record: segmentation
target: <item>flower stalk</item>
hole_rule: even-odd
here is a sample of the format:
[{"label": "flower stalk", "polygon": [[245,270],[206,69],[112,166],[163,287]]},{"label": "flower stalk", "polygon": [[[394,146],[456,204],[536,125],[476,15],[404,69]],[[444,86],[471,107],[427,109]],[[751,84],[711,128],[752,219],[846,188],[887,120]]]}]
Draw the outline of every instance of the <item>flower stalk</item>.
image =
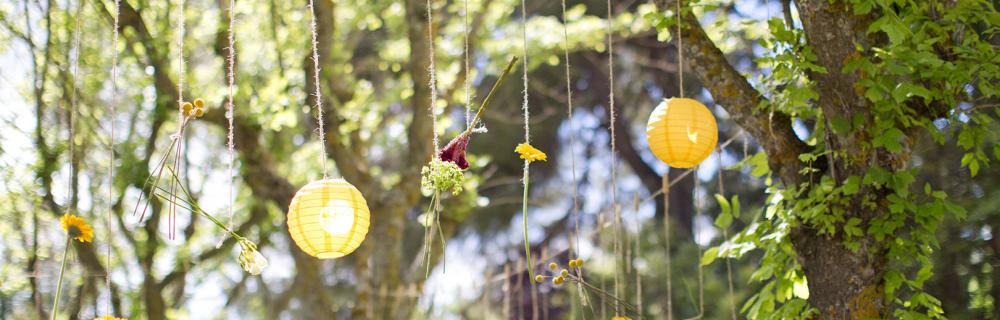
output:
[{"label": "flower stalk", "polygon": [[53,304],[51,316],[50,320],[55,320],[57,316],[58,312],[58,307],[60,299],[63,281],[67,263],[68,254],[70,247],[72,239],[72,235],[67,237],[63,256],[60,269],[59,278]]}]

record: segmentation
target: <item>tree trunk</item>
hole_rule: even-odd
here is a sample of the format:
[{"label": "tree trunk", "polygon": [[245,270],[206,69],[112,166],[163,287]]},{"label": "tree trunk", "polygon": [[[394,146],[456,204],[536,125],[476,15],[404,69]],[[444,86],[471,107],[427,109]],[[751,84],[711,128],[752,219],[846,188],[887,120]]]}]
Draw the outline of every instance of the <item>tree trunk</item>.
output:
[{"label": "tree trunk", "polygon": [[885,306],[882,276],[886,262],[881,257],[881,252],[871,252],[870,247],[864,246],[857,252],[852,252],[843,245],[843,240],[838,237],[830,237],[819,235],[817,231],[801,227],[793,231],[791,238],[803,270],[808,280],[809,288],[809,304],[819,310],[821,319],[862,319],[882,317]]}]

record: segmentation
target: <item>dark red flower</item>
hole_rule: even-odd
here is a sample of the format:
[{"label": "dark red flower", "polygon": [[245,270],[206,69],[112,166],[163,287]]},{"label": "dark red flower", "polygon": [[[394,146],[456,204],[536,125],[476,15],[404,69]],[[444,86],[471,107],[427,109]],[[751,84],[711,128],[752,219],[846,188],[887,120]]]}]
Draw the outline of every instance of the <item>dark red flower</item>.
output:
[{"label": "dark red flower", "polygon": [[472,136],[468,134],[460,134],[447,144],[444,148],[439,151],[438,156],[440,160],[454,163],[463,170],[469,168],[470,165],[466,157],[466,150]]}]

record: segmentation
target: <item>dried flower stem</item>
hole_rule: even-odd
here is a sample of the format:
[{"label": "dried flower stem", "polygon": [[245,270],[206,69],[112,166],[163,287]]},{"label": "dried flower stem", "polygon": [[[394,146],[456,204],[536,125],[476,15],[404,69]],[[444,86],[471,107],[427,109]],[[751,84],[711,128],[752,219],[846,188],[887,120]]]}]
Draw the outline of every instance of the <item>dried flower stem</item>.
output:
[{"label": "dried flower stem", "polygon": [[480,119],[483,112],[490,103],[499,87],[502,85],[509,73],[518,60],[518,56],[514,56],[504,70],[499,75],[497,80],[487,95],[472,121],[471,124],[461,135],[466,135],[471,134],[475,125]]}]

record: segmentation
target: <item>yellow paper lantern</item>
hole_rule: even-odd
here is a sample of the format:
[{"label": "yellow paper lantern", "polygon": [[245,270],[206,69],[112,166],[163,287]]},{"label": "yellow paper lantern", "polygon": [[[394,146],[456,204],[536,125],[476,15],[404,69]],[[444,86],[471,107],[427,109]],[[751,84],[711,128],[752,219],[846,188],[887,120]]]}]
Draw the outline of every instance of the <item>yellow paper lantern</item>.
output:
[{"label": "yellow paper lantern", "polygon": [[325,179],[309,183],[298,191],[291,201],[287,218],[288,231],[299,248],[310,255],[322,259],[332,259],[342,257],[354,251],[360,246],[369,230],[370,220],[370,212],[365,199],[357,188],[342,179]]},{"label": "yellow paper lantern", "polygon": [[650,147],[655,156],[670,166],[677,168],[688,168],[696,166],[712,153],[717,143],[718,135],[718,129],[716,121],[713,115],[706,106],[695,100],[686,98],[673,98],[666,99],[657,106],[652,113],[647,124],[647,140]]}]

